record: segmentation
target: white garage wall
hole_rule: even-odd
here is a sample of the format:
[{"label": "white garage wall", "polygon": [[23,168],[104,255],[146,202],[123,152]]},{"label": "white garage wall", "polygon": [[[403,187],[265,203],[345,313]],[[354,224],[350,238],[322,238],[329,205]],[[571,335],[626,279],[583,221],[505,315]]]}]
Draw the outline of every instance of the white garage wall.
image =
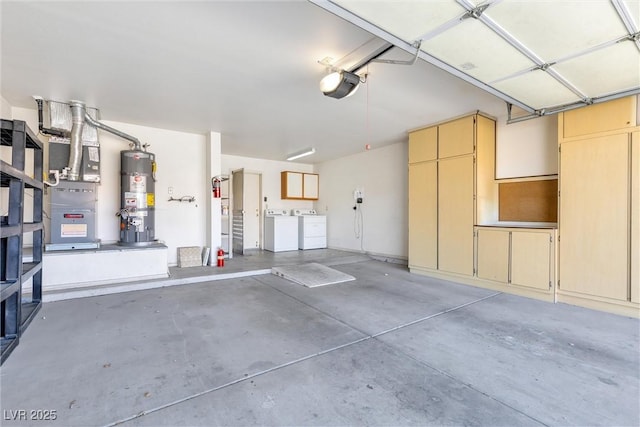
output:
[{"label": "white garage wall", "polygon": [[[318,211],[327,215],[328,246],[332,248],[358,251],[362,250],[369,253],[403,259],[407,258],[408,227],[407,196],[408,181],[407,170],[407,143],[400,143],[315,165],[320,176],[320,198],[316,205]],[[362,206],[363,234],[361,238],[357,238],[354,228],[355,217],[353,191],[357,188],[364,189],[364,200]]]},{"label": "white garage wall", "polygon": [[[205,246],[207,213],[206,199],[209,195],[206,184],[207,180],[206,163],[206,136],[147,127],[104,120],[105,124],[136,137],[144,144],[150,144],[148,151],[155,154],[157,163],[156,184],[155,236],[168,246],[168,265],[177,265],[177,247],[188,246]],[[98,191],[98,235],[104,242],[114,242],[119,240],[119,220],[115,215],[120,206],[120,151],[128,149],[128,141],[101,131],[100,136],[102,163],[101,177],[102,181]],[[194,203],[168,201],[170,186],[173,190],[173,197],[192,196],[196,198]]]},{"label": "white garage wall", "polygon": [[11,109],[11,105],[1,96],[0,97],[0,118],[4,119],[8,119],[10,120],[13,118]]}]

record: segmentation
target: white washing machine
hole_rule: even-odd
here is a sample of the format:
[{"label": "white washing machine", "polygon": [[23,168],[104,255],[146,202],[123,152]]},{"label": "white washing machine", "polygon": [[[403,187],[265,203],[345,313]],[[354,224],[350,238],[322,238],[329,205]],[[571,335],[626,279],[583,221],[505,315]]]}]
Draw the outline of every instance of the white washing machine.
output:
[{"label": "white washing machine", "polygon": [[314,209],[292,209],[292,215],[298,219],[298,245],[299,249],[312,249],[325,248],[327,247],[326,224],[326,215],[318,215]]},{"label": "white washing machine", "polygon": [[290,216],[287,210],[275,210],[267,209],[265,213],[264,244],[265,250],[274,252],[291,251],[298,250],[298,218]]}]

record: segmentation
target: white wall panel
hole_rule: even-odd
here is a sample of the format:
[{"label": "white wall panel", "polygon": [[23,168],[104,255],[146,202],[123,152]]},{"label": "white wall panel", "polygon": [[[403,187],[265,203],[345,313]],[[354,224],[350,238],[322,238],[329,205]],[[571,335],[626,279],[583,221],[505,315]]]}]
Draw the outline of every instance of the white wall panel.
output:
[{"label": "white wall panel", "polygon": [[[317,171],[320,175],[320,197],[316,205],[318,211],[327,215],[328,247],[359,251],[362,247],[367,252],[401,258],[407,258],[408,236],[408,190],[407,143],[399,143],[318,164]],[[356,238],[354,230],[354,207],[353,191],[357,188],[364,189],[364,200],[362,206],[364,231],[361,239]]]},{"label": "white wall panel", "polygon": [[496,179],[527,177],[532,176],[557,175],[558,171],[557,154],[557,116],[548,116],[507,125],[505,118],[500,118],[497,123],[496,172]]},{"label": "white wall panel", "polygon": [[11,106],[4,98],[4,97],[0,96],[0,118],[5,119],[12,119],[12,115]]},{"label": "white wall panel", "polygon": [[[150,144],[148,151],[155,154],[157,163],[156,200],[155,218],[156,222],[155,236],[169,247],[168,256],[169,265],[177,265],[177,247],[188,246],[205,246],[207,242],[207,197],[211,196],[204,183],[210,179],[206,166],[206,135],[186,133],[103,120],[105,124],[136,137],[144,144]],[[101,174],[102,182],[98,189],[98,225],[97,236],[107,242],[119,241],[119,222],[115,214],[119,209],[120,175],[120,151],[128,149],[128,141],[104,132],[100,132],[102,164]],[[195,202],[169,202],[169,186],[173,191],[172,197],[195,196]]]}]

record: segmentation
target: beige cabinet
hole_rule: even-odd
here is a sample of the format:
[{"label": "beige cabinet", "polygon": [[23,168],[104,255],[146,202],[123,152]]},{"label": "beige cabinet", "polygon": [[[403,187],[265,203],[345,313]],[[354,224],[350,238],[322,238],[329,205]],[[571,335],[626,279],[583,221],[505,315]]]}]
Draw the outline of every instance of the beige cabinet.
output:
[{"label": "beige cabinet", "polygon": [[495,282],[507,286],[517,286],[536,290],[551,294],[555,275],[555,229],[515,228],[489,227],[478,227],[476,233],[477,261],[476,274],[478,278]]},{"label": "beige cabinet", "polygon": [[409,139],[408,156],[410,164],[420,162],[433,160],[437,160],[438,132],[437,125],[429,128],[417,130],[409,134]]},{"label": "beige cabinet", "polygon": [[628,261],[629,225],[629,135],[624,133],[615,135],[565,142],[561,145],[560,160],[560,289],[624,301],[628,299],[629,275]]},{"label": "beige cabinet", "polygon": [[515,230],[511,232],[510,284],[544,290],[551,290],[553,281],[555,262],[555,245],[552,231],[524,230]]},{"label": "beige cabinet", "polygon": [[[495,140],[495,121],[480,114],[468,116],[411,132],[409,139],[409,266],[413,269],[472,277],[474,273],[474,240],[473,229],[476,219],[477,206],[476,200],[481,200],[483,218],[497,218],[497,214],[492,214],[490,209],[497,210],[497,187],[493,180]],[[476,156],[486,159],[489,166],[480,173],[476,168]]]},{"label": "beige cabinet", "polygon": [[509,231],[499,229],[483,228],[477,229],[477,277],[488,280],[506,283],[509,281],[510,236]]},{"label": "beige cabinet", "polygon": [[410,230],[408,240],[409,268],[417,268],[437,269],[438,227],[438,210],[437,197],[438,191],[437,162],[432,161],[409,165],[409,202],[408,200]]},{"label": "beige cabinet", "polygon": [[319,176],[318,174],[287,171],[283,171],[281,174],[281,199],[308,200],[317,200],[319,195]]},{"label": "beige cabinet", "polygon": [[563,138],[568,138],[589,135],[600,132],[613,131],[628,128],[632,128],[637,125],[636,121],[637,111],[637,97],[632,97],[623,98],[608,102],[596,104],[582,108],[568,111],[562,114],[561,126],[559,129]]},{"label": "beige cabinet", "polygon": [[438,183],[438,269],[443,271],[471,276],[473,272],[473,238],[474,216],[474,159],[472,155],[439,160]]},{"label": "beige cabinet", "polygon": [[549,228],[495,227],[498,220],[498,186],[495,179],[495,121],[481,114],[475,114],[409,133],[409,270],[432,276],[552,301],[555,297],[556,267],[556,229]]},{"label": "beige cabinet", "polygon": [[472,115],[448,122],[438,126],[438,158],[445,158],[469,154],[474,154],[475,140],[474,136],[476,115]]},{"label": "beige cabinet", "polygon": [[558,300],[634,316],[640,313],[640,130],[637,114],[637,97],[629,97],[560,114],[558,119],[560,151],[559,178],[559,269]]}]

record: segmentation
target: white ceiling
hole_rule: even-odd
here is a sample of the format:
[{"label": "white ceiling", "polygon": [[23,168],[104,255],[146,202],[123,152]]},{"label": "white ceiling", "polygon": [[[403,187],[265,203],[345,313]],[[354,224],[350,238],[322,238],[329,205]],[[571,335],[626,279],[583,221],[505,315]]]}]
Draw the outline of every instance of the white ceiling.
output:
[{"label": "white ceiling", "polygon": [[[368,65],[369,78],[352,97],[339,100],[323,96],[317,85],[327,70],[317,62],[329,56],[341,64],[350,58],[357,62],[360,52],[349,54],[363,45],[371,45],[372,34],[307,1],[179,1],[81,1],[1,1],[0,6],[1,61],[0,90],[4,98],[16,107],[35,108],[32,94],[59,101],[78,99],[100,109],[102,119],[195,133],[222,132],[223,153],[283,161],[287,154],[313,145],[317,153],[303,160],[314,163],[363,151],[366,143],[374,148],[406,140],[406,130],[478,110],[498,117],[507,114],[504,101],[420,59],[413,67],[375,63]],[[458,7],[453,0],[423,1],[430,9],[424,12],[432,23],[451,15],[447,8]],[[549,34],[541,39],[552,56],[561,48]],[[522,69],[521,57],[499,64],[510,72]],[[412,56],[396,48],[384,57],[405,60]],[[606,87],[607,75],[584,76]],[[414,21],[399,30],[424,31]],[[564,2],[579,8],[586,0]],[[519,2],[514,2],[505,13],[517,10]],[[583,30],[592,33],[593,27],[582,25]],[[477,53],[467,48],[469,56]]]}]

